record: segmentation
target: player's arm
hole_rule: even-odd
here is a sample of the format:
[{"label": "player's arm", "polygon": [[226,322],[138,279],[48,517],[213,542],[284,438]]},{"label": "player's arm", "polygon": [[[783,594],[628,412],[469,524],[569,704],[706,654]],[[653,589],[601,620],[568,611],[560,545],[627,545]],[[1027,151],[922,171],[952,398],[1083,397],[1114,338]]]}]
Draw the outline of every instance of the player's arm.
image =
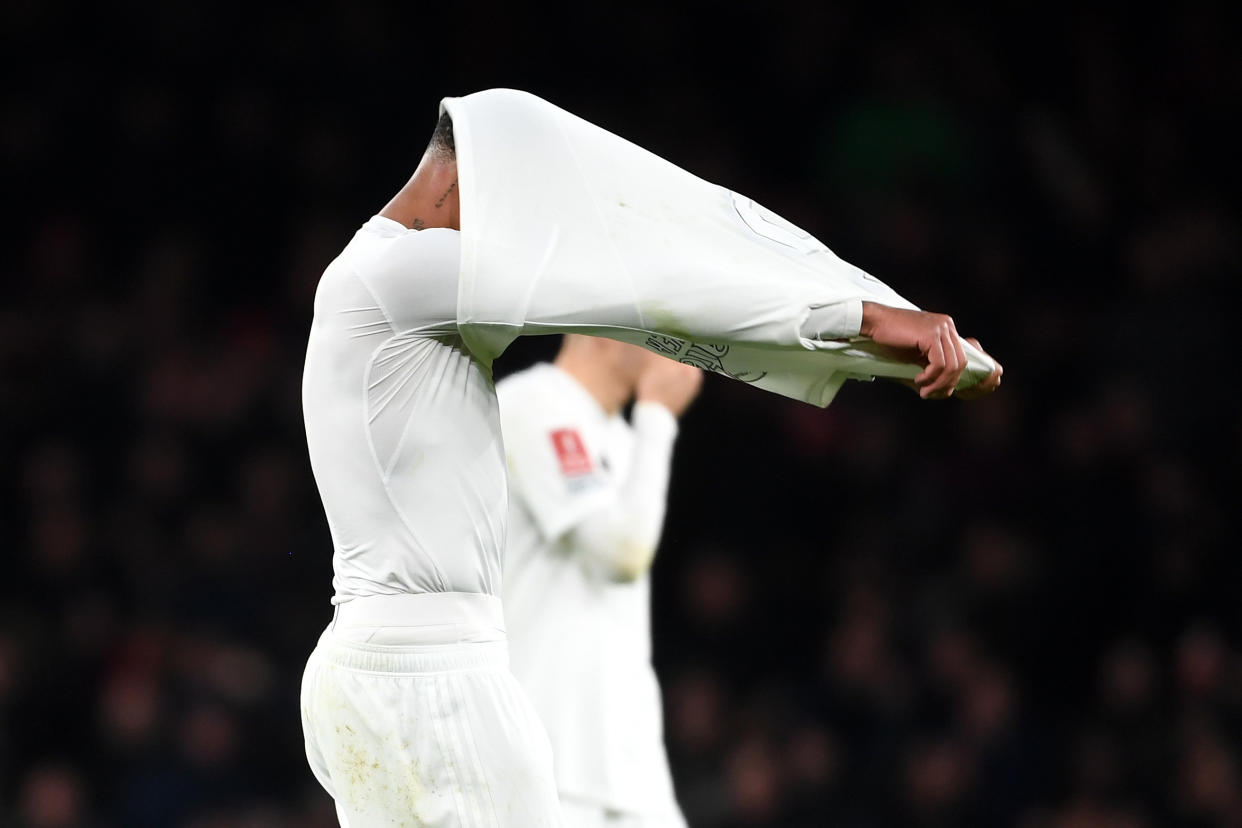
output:
[{"label": "player's arm", "polygon": [[[863,301],[859,333],[881,345],[915,351],[926,364],[924,370],[913,379],[912,385],[924,399],[937,399],[951,396],[967,364],[966,354],[952,318],[943,314],[899,308]],[[990,392],[999,386],[1003,369],[998,361],[991,375],[961,396],[974,398]],[[971,344],[979,348],[978,341],[970,339]]]},{"label": "player's arm", "polygon": [[637,387],[633,418],[635,447],[628,474],[614,496],[587,514],[569,530],[570,545],[588,566],[615,581],[632,582],[648,571],[656,553],[665,515],[673,445],[678,430],[677,419],[697,394],[702,382],[702,374],[698,369],[652,355]]}]

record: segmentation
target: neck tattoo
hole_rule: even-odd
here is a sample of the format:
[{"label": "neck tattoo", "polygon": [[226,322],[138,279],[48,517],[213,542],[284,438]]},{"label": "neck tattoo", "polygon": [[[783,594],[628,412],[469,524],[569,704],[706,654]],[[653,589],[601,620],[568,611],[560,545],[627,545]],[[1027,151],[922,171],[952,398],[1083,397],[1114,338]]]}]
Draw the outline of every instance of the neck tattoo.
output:
[{"label": "neck tattoo", "polygon": [[435,206],[437,209],[441,207],[456,187],[458,182],[456,177],[450,186],[436,203]]}]

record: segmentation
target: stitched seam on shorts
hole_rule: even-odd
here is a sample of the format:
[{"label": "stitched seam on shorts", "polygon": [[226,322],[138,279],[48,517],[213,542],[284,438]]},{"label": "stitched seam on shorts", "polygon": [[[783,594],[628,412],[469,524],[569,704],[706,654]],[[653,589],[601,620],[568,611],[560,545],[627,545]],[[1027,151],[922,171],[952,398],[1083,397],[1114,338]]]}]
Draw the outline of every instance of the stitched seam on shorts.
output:
[{"label": "stitched seam on shorts", "polygon": [[[474,722],[470,716],[473,705],[463,707],[462,716],[457,716],[447,723],[457,729],[458,742],[462,747],[462,757],[470,764],[474,777],[474,792],[487,792],[487,803],[482,802],[482,796],[471,796],[471,802],[476,809],[478,827],[488,824],[494,828],[500,828],[496,816],[496,802],[492,802],[492,787],[488,782],[488,775],[483,769],[483,763],[478,751],[478,746],[474,740]],[[463,692],[462,696],[473,695],[473,688]]]},{"label": "stitched seam on shorts", "polygon": [[466,809],[465,798],[456,762],[456,757],[448,748],[449,741],[446,736],[440,714],[442,708],[441,689],[438,682],[434,681],[428,682],[429,695],[434,699],[431,705],[432,730],[447,773],[458,816],[464,818]]},{"label": "stitched seam on shorts", "polygon": [[500,828],[491,786],[484,768],[474,735],[474,724],[470,716],[470,708],[466,707],[463,715],[449,725],[456,724],[460,735],[463,750],[474,769],[476,780],[476,790],[485,790],[487,797],[488,812],[483,814],[481,797],[472,797],[473,804],[478,805],[479,825],[483,825],[484,820],[490,817],[489,824],[494,828]]}]

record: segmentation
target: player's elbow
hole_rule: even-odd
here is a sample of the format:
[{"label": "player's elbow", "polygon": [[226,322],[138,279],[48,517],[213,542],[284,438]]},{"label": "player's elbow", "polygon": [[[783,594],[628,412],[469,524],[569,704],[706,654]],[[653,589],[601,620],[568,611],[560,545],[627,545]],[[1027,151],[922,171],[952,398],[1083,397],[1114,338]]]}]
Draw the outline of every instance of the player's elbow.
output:
[{"label": "player's elbow", "polygon": [[632,583],[643,577],[649,570],[653,560],[655,550],[654,545],[631,541],[623,544],[617,555],[613,556],[609,562],[608,572],[611,581],[621,583]]},{"label": "player's elbow", "polygon": [[593,573],[594,577],[617,583],[631,583],[641,578],[650,568],[657,546],[658,534],[619,520],[594,520],[585,522],[576,527],[570,540],[570,546],[578,552],[583,566]]},{"label": "player's elbow", "polygon": [[637,582],[647,570],[647,567],[636,565],[629,562],[623,562],[612,567],[609,572],[610,578],[615,583],[627,584]]}]

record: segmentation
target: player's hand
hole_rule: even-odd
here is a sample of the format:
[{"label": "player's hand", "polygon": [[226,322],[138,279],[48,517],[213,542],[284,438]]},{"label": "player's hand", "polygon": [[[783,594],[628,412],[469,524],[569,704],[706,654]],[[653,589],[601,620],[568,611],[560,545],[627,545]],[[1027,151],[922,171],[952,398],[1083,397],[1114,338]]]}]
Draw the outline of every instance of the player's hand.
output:
[{"label": "player's hand", "polygon": [[651,353],[637,382],[635,398],[639,401],[650,401],[662,404],[675,416],[680,417],[700,391],[703,380],[702,371],[694,366],[686,365]]},{"label": "player's hand", "polygon": [[[1003,368],[1000,362],[991,357],[996,366],[988,377],[977,384],[956,393],[957,398],[969,400],[976,399],[995,391],[1000,384],[1003,373]],[[981,351],[984,351],[976,338],[967,337],[966,341]]]},{"label": "player's hand", "polygon": [[966,355],[952,319],[944,314],[895,308],[864,301],[861,334],[870,338],[879,344],[900,349],[913,349],[926,363],[926,367],[913,379],[913,385],[923,399],[941,399],[951,396],[967,364]]}]

